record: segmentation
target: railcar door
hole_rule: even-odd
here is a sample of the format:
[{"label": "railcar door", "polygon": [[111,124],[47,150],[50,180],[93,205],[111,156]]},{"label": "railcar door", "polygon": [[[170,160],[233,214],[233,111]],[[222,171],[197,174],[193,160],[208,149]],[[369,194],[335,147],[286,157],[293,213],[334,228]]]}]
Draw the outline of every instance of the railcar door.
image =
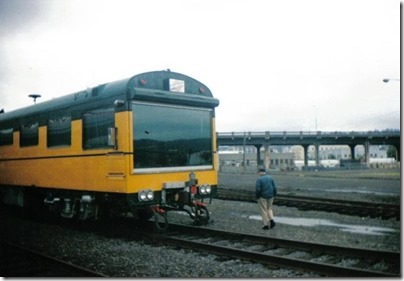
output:
[{"label": "railcar door", "polygon": [[127,128],[129,127],[128,122],[129,119],[128,112],[115,112],[115,128],[108,128],[108,146],[115,150],[108,152],[106,157],[107,159],[107,176],[108,186],[111,190],[108,191],[124,193],[126,191],[127,169],[128,161],[128,156],[126,152],[129,150],[128,145],[128,137],[129,133]]}]

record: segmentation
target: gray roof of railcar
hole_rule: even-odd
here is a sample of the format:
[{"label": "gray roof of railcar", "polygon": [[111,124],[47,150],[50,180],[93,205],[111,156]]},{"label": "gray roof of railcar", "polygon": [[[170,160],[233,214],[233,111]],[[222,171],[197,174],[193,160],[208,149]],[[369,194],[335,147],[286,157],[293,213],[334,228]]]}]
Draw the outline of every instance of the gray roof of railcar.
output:
[{"label": "gray roof of railcar", "polygon": [[[123,100],[125,104],[116,110],[130,110],[130,104],[127,100],[140,100],[157,102],[176,103],[209,107],[216,107],[219,103],[217,99],[213,98],[212,94],[206,86],[198,81],[185,75],[168,71],[157,71],[139,74],[132,77],[104,84],[60,97],[6,113],[0,114],[0,122],[1,128],[10,128],[11,126],[17,129],[22,123],[38,122],[43,126],[51,116],[69,115],[74,119],[81,118],[83,112],[109,106],[113,106],[115,100]],[[168,92],[166,89],[165,80],[169,78],[184,80],[186,84],[186,93],[182,93]]]}]

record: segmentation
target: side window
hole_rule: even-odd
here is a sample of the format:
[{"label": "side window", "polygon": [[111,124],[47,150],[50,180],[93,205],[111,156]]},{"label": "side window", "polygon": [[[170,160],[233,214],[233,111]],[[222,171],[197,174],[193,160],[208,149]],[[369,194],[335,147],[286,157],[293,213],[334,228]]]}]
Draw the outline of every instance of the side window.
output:
[{"label": "side window", "polygon": [[86,113],[83,116],[83,149],[89,149],[106,148],[111,147],[108,141],[108,129],[115,127],[114,113],[114,109],[108,109],[98,110]]},{"label": "side window", "polygon": [[70,146],[71,144],[71,117],[64,117],[60,118],[56,118],[48,120],[47,133],[47,146],[49,147],[53,147]]},{"label": "side window", "polygon": [[22,125],[20,131],[20,146],[22,147],[33,146],[38,145],[39,139],[39,124],[37,123],[29,123],[31,124]]},{"label": "side window", "polygon": [[0,129],[0,146],[8,145],[12,145],[13,143],[13,128],[9,128],[11,129]]}]

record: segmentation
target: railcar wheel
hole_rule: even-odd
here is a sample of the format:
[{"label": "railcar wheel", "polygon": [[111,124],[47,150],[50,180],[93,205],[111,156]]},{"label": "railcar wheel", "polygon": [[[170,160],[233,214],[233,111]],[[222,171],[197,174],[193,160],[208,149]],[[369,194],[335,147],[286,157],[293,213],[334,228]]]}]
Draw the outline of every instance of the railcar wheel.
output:
[{"label": "railcar wheel", "polygon": [[159,231],[163,231],[167,230],[169,225],[168,222],[167,214],[164,210],[163,212],[154,210],[154,218],[155,228]]},{"label": "railcar wheel", "polygon": [[210,221],[210,217],[209,212],[206,206],[200,205],[198,205],[191,209],[195,215],[194,220],[194,225],[204,225],[206,224]]},{"label": "railcar wheel", "polygon": [[148,207],[150,208],[146,208],[138,210],[137,209],[136,215],[139,221],[143,222],[143,223],[148,221],[149,219],[153,217],[154,213],[152,208]]}]

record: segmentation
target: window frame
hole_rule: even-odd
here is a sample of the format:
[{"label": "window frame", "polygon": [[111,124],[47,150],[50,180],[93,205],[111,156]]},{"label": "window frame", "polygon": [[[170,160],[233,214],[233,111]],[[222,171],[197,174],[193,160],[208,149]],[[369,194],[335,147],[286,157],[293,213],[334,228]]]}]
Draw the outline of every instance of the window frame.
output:
[{"label": "window frame", "polygon": [[[133,151],[132,163],[133,167],[132,173],[135,174],[160,173],[167,172],[197,171],[204,170],[210,170],[214,169],[214,151],[213,142],[214,138],[213,129],[213,109],[209,108],[201,107],[186,106],[175,104],[168,104],[148,102],[136,101],[132,101],[133,124],[132,128],[133,132],[133,138],[132,140],[134,144]],[[194,110],[203,111],[209,113],[209,134],[211,157],[210,164],[206,165],[175,166],[159,167],[135,167],[135,156],[136,152],[135,147],[136,147],[135,136],[135,129],[136,123],[134,109],[134,105],[138,105],[155,106],[165,108],[172,108]]]},{"label": "window frame", "polygon": [[14,132],[14,128],[12,127],[10,128],[4,129],[0,129],[0,146],[2,146],[13,145],[14,143],[14,136],[13,138]]},{"label": "window frame", "polygon": [[[115,128],[115,111],[113,107],[107,107],[89,111],[82,114],[82,146],[83,150],[105,149],[109,149],[114,148],[114,145],[109,144],[108,139],[108,134],[109,128]],[[112,119],[105,122],[107,125],[102,127],[102,124],[98,126],[86,126],[86,116],[89,116],[93,114],[99,116],[103,115],[112,114]],[[97,131],[100,129],[105,129],[106,132],[101,134],[100,135],[98,131],[96,136],[98,140],[98,143],[92,144],[88,143],[94,138],[88,138],[91,133],[92,127],[97,127]],[[101,120],[101,122],[106,120]]]},{"label": "window frame", "polygon": [[[57,148],[70,147],[72,144],[72,120],[71,116],[63,116],[61,117],[56,117],[48,119],[47,124],[47,147],[50,148]],[[65,126],[68,128],[68,132],[60,133],[57,132],[57,128],[54,132],[51,131],[55,129],[53,127],[50,131],[50,128],[55,125],[50,126],[51,122],[62,124],[69,122],[68,126]],[[60,139],[61,136],[65,134],[69,136],[61,139],[66,140],[66,142],[62,142],[54,141],[53,138],[56,140]]]},{"label": "window frame", "polygon": [[38,146],[39,144],[39,122],[30,122],[24,124],[20,126],[20,139],[19,143],[20,147],[27,147]]}]

